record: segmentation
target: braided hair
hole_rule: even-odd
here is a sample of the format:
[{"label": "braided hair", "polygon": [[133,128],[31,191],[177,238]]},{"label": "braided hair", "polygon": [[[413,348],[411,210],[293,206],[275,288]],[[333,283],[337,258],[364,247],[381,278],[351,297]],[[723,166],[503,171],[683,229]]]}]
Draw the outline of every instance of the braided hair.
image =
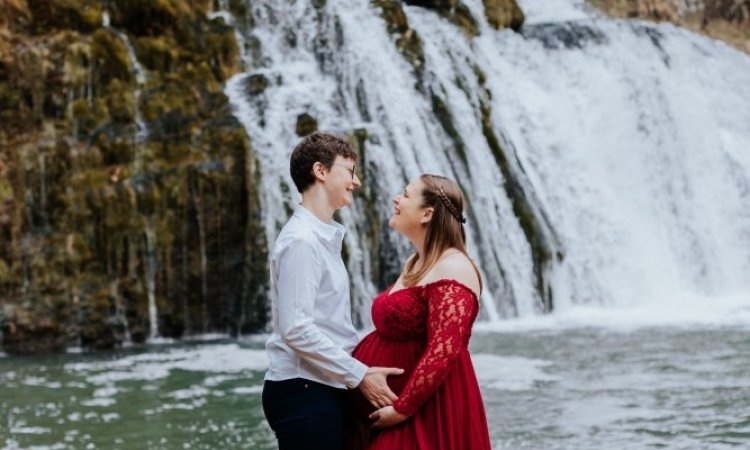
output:
[{"label": "braided hair", "polygon": [[463,224],[466,222],[466,218],[459,212],[453,203],[448,197],[445,193],[444,189],[440,186],[437,194],[441,200],[444,205],[450,212],[453,217],[461,223]]}]

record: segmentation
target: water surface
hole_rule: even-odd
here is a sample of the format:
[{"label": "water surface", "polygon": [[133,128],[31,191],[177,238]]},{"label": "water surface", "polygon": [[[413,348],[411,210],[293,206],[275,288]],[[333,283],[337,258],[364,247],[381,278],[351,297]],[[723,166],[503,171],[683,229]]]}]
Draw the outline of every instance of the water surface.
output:
[{"label": "water surface", "polygon": [[[485,400],[494,449],[542,449],[747,448],[750,444],[750,332],[744,327],[669,327],[617,331],[595,328],[493,332],[474,332],[472,352]],[[0,356],[0,447],[4,449],[275,449],[272,433],[263,419],[260,400],[263,371],[267,363],[259,337],[250,339],[156,345],[104,353],[24,357]]]}]

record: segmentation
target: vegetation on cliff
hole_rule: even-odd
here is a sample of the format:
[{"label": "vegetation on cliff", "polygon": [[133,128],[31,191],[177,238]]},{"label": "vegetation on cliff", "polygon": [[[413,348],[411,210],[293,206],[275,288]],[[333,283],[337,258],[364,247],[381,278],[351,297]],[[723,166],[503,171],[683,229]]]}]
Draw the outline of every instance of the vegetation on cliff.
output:
[{"label": "vegetation on cliff", "polygon": [[656,21],[668,21],[687,28],[695,32],[717,39],[722,40],[745,52],[750,54],[750,0],[635,0],[590,0],[591,4],[606,13],[615,17],[626,18],[638,18]]},{"label": "vegetation on cliff", "polygon": [[[0,329],[3,349],[14,353],[55,350],[71,344],[97,348],[117,346],[126,340],[143,341],[156,328],[162,336],[178,337],[186,333],[250,331],[266,323],[265,289],[266,244],[261,230],[256,179],[261,175],[244,129],[232,115],[221,85],[241,67],[233,31],[220,19],[209,20],[210,1],[151,0],[120,2],[85,0],[4,0],[0,2],[0,286]],[[149,303],[155,307],[157,324],[149,317]]]}]

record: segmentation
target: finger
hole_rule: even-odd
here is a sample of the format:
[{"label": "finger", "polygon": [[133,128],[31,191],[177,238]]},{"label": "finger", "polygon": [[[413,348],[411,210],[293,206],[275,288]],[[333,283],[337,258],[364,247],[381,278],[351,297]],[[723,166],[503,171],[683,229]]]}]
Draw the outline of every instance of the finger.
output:
[{"label": "finger", "polygon": [[371,420],[375,420],[376,421],[380,419],[380,413],[377,411],[375,411],[368,416]]},{"label": "finger", "polygon": [[378,409],[381,407],[376,399],[369,400],[372,405],[373,406]]},{"label": "finger", "polygon": [[398,368],[388,368],[384,371],[386,375],[399,375],[404,373],[404,369]]},{"label": "finger", "polygon": [[394,392],[389,389],[385,394],[385,395],[389,402],[393,403],[392,402],[397,400],[398,398],[398,397]]}]

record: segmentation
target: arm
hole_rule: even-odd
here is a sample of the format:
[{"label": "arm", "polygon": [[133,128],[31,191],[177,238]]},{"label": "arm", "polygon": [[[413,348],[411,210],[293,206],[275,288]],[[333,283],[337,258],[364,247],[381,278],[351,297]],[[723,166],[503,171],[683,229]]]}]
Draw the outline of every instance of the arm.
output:
[{"label": "arm", "polygon": [[323,269],[311,244],[303,241],[293,243],[281,256],[279,261],[277,291],[279,330],[280,336],[293,351],[307,362],[349,388],[359,388],[367,400],[375,407],[389,406],[397,397],[388,386],[386,381],[387,375],[397,375],[403,373],[402,369],[376,367],[368,367],[353,357],[330,339],[314,322],[313,310]]},{"label": "arm", "polygon": [[313,313],[316,297],[324,270],[311,243],[303,241],[294,241],[280,257],[278,263],[277,302],[279,333],[284,342],[304,360],[331,378],[351,388],[358,386],[362,381],[368,368],[350,355],[334,342],[315,324]]},{"label": "arm", "polygon": [[447,375],[453,363],[463,350],[467,348],[473,322],[478,312],[478,304],[472,292],[467,288],[451,280],[435,282],[427,288],[429,307],[427,348],[398,400],[393,403],[393,410],[404,418],[413,415],[438,389]]}]

